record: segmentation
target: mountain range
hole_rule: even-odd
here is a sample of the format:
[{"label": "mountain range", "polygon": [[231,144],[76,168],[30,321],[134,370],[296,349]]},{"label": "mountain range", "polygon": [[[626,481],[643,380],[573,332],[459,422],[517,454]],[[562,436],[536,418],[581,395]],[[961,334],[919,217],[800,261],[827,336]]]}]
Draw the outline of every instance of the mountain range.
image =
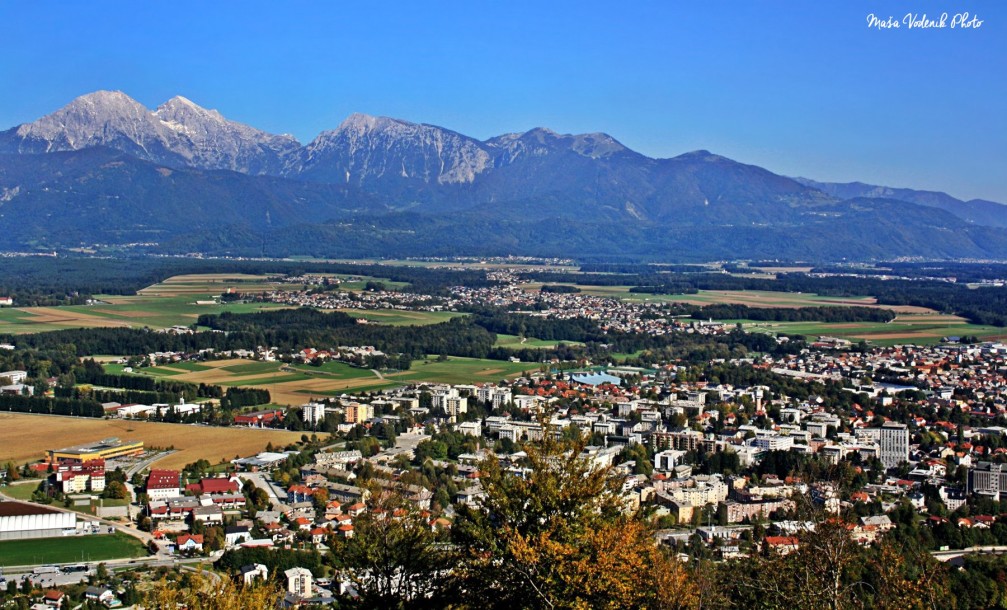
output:
[{"label": "mountain range", "polygon": [[961,201],[946,194],[852,183],[837,184],[787,177],[701,150],[659,160],[632,151],[606,133],[563,135],[544,128],[479,140],[436,126],[356,113],[305,145],[288,135],[274,135],[234,121],[179,96],[151,111],[122,92],[101,91],[82,96],[52,114],[0,133],[0,248],[13,249],[139,244],[149,251],[249,255],[383,256],[512,254],[674,260],[773,258],[813,260],[918,258],[1007,258],[1007,206],[985,200]]}]

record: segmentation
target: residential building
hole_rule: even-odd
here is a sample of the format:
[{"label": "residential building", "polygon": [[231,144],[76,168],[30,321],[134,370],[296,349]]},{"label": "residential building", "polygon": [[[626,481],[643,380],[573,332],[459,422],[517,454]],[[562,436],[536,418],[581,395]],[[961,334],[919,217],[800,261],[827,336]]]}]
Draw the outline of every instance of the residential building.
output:
[{"label": "residential building", "polygon": [[165,500],[181,496],[180,481],[180,471],[153,469],[149,474],[146,485],[146,492],[150,500]]},{"label": "residential building", "polygon": [[893,468],[904,462],[908,461],[909,455],[909,436],[908,427],[904,424],[893,422],[886,422],[880,429],[879,441],[880,451],[880,460],[886,468]]},{"label": "residential building", "polygon": [[374,417],[373,406],[366,404],[362,404],[353,402],[346,405],[345,410],[345,422],[351,424],[361,424]]},{"label": "residential building", "polygon": [[968,492],[988,496],[998,500],[1002,497],[1007,496],[1007,468],[1002,464],[996,464],[988,462],[978,462],[975,466],[968,470]]},{"label": "residential building", "polygon": [[313,580],[311,572],[305,568],[295,567],[285,571],[284,574],[287,579],[287,591],[302,598],[311,598],[313,589]]},{"label": "residential building", "polygon": [[240,567],[240,572],[245,585],[250,585],[257,579],[261,579],[265,582],[268,578],[268,568],[262,564],[251,564]]},{"label": "residential building", "polygon": [[316,427],[325,420],[326,406],[324,403],[308,403],[302,407],[302,419],[305,425],[312,427]]}]

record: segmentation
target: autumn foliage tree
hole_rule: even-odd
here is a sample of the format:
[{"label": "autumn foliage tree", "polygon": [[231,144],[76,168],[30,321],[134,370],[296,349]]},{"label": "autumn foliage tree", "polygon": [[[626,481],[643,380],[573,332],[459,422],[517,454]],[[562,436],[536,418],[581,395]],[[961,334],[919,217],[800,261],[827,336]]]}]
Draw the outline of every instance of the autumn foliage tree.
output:
[{"label": "autumn foliage tree", "polygon": [[186,584],[164,579],[159,580],[144,596],[143,607],[152,610],[177,610],[182,607],[191,610],[271,610],[275,608],[283,594],[279,586],[269,583],[257,583],[250,585],[238,585],[233,580],[215,575],[204,576],[202,571],[186,575]]},{"label": "autumn foliage tree", "polygon": [[352,582],[358,595],[356,599],[346,603],[352,607],[369,608],[442,608],[447,606],[452,595],[446,581],[453,561],[453,554],[442,544],[428,522],[429,514],[417,510],[414,504],[393,493],[370,485],[370,510],[354,520],[353,537],[332,540],[329,559],[342,578]]},{"label": "autumn foliage tree", "polygon": [[626,512],[618,494],[621,481],[610,467],[600,467],[582,455],[583,439],[556,440],[549,433],[542,444],[526,446],[527,462],[519,473],[508,469],[491,457],[480,465],[480,481],[484,494],[477,506],[463,508],[453,530],[454,543],[461,554],[455,571],[460,607],[511,608],[694,608],[697,595],[682,566],[657,546],[650,530],[640,521]]}]

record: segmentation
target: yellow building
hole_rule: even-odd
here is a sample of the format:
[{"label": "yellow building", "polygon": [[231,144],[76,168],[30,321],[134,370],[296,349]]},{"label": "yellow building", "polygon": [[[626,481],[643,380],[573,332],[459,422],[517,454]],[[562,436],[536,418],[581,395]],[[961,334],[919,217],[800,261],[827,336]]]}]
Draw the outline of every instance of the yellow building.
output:
[{"label": "yellow building", "polygon": [[144,450],[142,441],[122,441],[117,438],[109,438],[97,442],[60,449],[47,450],[49,463],[72,462],[82,463],[98,459],[109,459],[126,456],[142,454]]},{"label": "yellow building", "polygon": [[360,424],[374,417],[373,407],[369,404],[349,403],[345,408],[345,423]]}]

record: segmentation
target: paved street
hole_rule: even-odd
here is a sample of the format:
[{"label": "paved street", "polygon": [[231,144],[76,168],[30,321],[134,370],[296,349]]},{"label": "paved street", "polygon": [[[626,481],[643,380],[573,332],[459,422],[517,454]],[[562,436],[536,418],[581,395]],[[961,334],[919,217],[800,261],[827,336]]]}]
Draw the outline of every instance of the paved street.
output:
[{"label": "paved street", "polygon": [[251,481],[255,486],[266,491],[274,508],[283,503],[287,499],[286,490],[277,485],[263,473],[238,473],[238,477],[243,480]]}]

